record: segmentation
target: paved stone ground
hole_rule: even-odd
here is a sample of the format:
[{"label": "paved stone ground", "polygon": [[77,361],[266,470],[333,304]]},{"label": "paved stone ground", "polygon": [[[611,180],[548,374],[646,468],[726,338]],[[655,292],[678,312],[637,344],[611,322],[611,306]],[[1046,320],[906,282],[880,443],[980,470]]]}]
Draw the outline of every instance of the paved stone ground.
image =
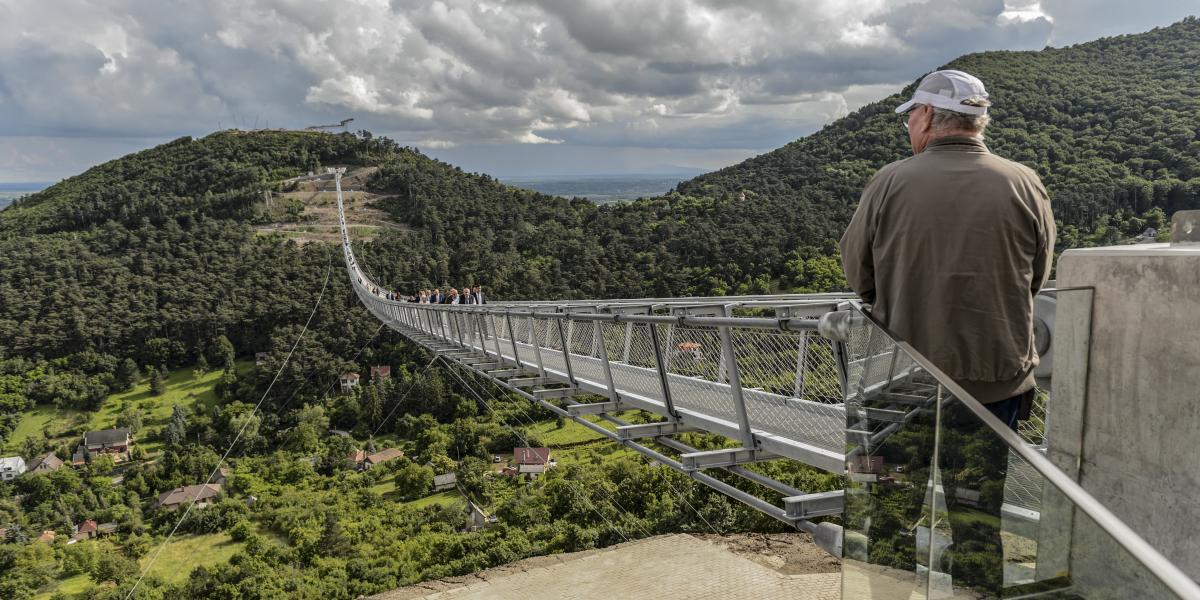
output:
[{"label": "paved stone ground", "polygon": [[374,596],[378,600],[580,600],[619,598],[626,600],[653,599],[725,600],[737,598],[804,600],[840,600],[840,574],[836,572],[786,575],[764,565],[733,553],[724,547],[687,535],[667,535],[619,545],[600,550],[533,559],[495,570],[478,573],[455,582],[429,582]]}]

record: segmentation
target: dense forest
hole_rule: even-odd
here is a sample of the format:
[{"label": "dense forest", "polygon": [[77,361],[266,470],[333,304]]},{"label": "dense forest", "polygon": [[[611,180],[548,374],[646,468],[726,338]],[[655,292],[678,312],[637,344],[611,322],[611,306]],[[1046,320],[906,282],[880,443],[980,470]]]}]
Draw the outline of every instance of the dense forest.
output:
[{"label": "dense forest", "polygon": [[[186,583],[147,585],[144,597],[273,597],[302,580],[315,597],[344,597],[541,553],[619,542],[595,514],[579,515],[570,531],[556,518],[573,509],[564,480],[619,482],[641,492],[631,496],[594,498],[601,512],[627,505],[645,532],[677,531],[701,524],[648,491],[667,474],[632,460],[584,462],[527,489],[474,488],[523,528],[506,527],[473,537],[449,525],[457,517],[432,509],[393,512],[374,488],[384,476],[421,481],[425,464],[450,462],[468,483],[491,451],[515,444],[510,432],[442,372],[367,315],[349,290],[336,248],[321,243],[300,244],[252,230],[264,193],[282,189],[282,180],[330,165],[379,167],[368,183],[394,221],[405,225],[359,247],[360,260],[380,281],[403,292],[434,286],[484,284],[493,298],[631,297],[831,290],[843,287],[835,242],[853,212],[861,188],[876,168],[908,155],[907,138],[893,110],[912,86],[777,150],[684,183],[662,197],[604,205],[524,191],[429,158],[418,151],[372,135],[228,131],[179,140],[98,166],[0,210],[0,447],[25,415],[43,407],[89,415],[134,386],[161,386],[167,374],[182,367],[221,371],[213,406],[181,413],[143,436],[162,446],[155,458],[128,467],[121,486],[110,484],[108,463],[0,485],[0,597],[28,598],[54,578],[85,574],[114,590],[129,583],[130,568],[171,525],[147,504],[159,492],[206,477],[235,430],[254,418],[254,434],[240,443],[234,489],[271,498],[254,507],[229,499],[186,526],[193,532],[227,532],[246,547],[229,565],[198,569]],[[992,52],[965,56],[947,64],[981,76],[996,103],[987,137],[992,151],[1034,167],[1048,186],[1060,225],[1059,248],[1115,243],[1162,224],[1171,211],[1200,207],[1200,68],[1200,20],[1190,19],[1152,32],[1037,52]],[[33,544],[30,533],[66,529],[84,517],[119,523],[118,552],[85,557],[81,548]],[[344,428],[359,440],[388,436],[414,458],[379,473],[356,473],[338,461],[349,448],[327,429]],[[683,479],[673,485],[714,522],[763,529],[777,527]],[[348,396],[328,395],[326,384],[349,368],[364,372],[371,364],[391,364],[399,371],[394,382]],[[63,438],[45,431],[23,438],[18,454],[70,451]],[[319,297],[310,328],[256,417],[248,410],[262,397]],[[237,359],[267,353],[263,366],[239,369]],[[126,424],[141,422],[137,407],[125,406],[118,417]],[[381,424],[385,408],[400,407],[394,419]],[[799,469],[780,478],[816,477]],[[528,427],[551,417],[533,413]]]}]

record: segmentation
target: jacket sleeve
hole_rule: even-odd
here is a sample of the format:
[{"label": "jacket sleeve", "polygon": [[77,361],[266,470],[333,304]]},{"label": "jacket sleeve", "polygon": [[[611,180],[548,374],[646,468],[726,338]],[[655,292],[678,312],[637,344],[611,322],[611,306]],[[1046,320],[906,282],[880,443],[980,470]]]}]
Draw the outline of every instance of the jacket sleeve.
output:
[{"label": "jacket sleeve", "polygon": [[855,213],[840,241],[840,247],[843,267],[849,287],[865,301],[871,303],[875,301],[876,289],[874,276],[875,268],[872,250],[875,232],[876,214],[884,185],[880,183],[881,177],[877,173],[868,184],[862,195]]},{"label": "jacket sleeve", "polygon": [[1039,195],[1037,199],[1038,215],[1038,244],[1033,265],[1033,275],[1031,285],[1031,294],[1036,296],[1049,279],[1053,263],[1057,232],[1054,218],[1048,194],[1042,184],[1035,179],[1037,191]]}]

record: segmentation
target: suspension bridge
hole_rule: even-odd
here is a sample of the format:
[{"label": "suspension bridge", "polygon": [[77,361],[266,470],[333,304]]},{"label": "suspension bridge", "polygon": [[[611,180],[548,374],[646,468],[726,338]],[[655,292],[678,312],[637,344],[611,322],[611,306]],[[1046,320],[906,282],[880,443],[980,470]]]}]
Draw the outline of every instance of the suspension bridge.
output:
[{"label": "suspension bridge", "polygon": [[[1053,427],[1047,428],[1047,393],[1040,394],[1032,417],[1016,435],[1004,429],[964,391],[908,345],[891,337],[850,294],[834,294],[509,302],[480,305],[427,305],[388,300],[383,283],[372,280],[356,260],[341,197],[342,168],[327,170],[335,184],[345,266],[357,297],[377,319],[450,364],[621,444],[788,525],[810,533],[818,546],[843,559],[843,597],[952,597],[971,578],[951,577],[948,556],[966,560],[955,546],[951,506],[986,506],[989,492],[942,479],[952,455],[944,429],[952,411],[979,423],[1007,457],[997,528],[1027,549],[1021,556],[992,556],[1004,565],[1004,588],[1044,590],[1021,597],[1105,597],[1087,565],[1072,558],[1084,538],[1118,557],[1103,577],[1139,582],[1139,597],[1200,598],[1196,583],[1087,492],[1053,458]],[[757,462],[791,460],[845,477],[843,490],[800,490],[748,468]],[[1039,298],[1038,352],[1066,362],[1053,350],[1054,301],[1076,290],[1051,290]],[[907,521],[898,534],[871,524],[884,521],[879,510],[900,492],[911,501],[893,517]],[[675,437],[686,432],[706,432],[731,440],[728,448],[700,451]],[[715,470],[733,474],[774,492],[768,497],[753,495],[713,475]],[[912,549],[913,559],[882,558],[877,548],[899,544]],[[660,417],[656,423],[629,423],[619,415],[634,408]],[[933,449],[915,459],[911,454],[912,439],[928,433]],[[1038,379],[1050,392],[1051,361],[1047,359]],[[909,473],[900,474],[900,456],[908,456]],[[818,517],[842,517],[840,526]],[[920,463],[920,482],[911,466]]]}]

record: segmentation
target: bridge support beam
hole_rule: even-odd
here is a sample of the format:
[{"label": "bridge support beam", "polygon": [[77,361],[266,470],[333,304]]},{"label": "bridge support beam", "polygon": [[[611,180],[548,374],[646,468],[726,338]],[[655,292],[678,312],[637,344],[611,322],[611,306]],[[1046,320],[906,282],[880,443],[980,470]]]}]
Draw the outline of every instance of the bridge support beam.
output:
[{"label": "bridge support beam", "polygon": [[585,403],[575,404],[566,407],[567,411],[573,416],[601,414],[606,413],[619,412],[623,408],[619,402],[609,402]]},{"label": "bridge support beam", "polygon": [[650,437],[655,438],[689,432],[700,431],[698,428],[686,425],[677,421],[668,421],[668,422],[644,424],[621,426],[617,427],[618,438],[622,440],[630,440]]},{"label": "bridge support beam", "polygon": [[578,388],[570,387],[563,388],[535,389],[530,392],[539,399],[562,398],[568,398],[582,393]]},{"label": "bridge support beam", "polygon": [[526,369],[520,368],[506,368],[508,369],[490,370],[486,373],[489,377],[496,378],[515,378],[523,376],[531,375],[531,372]]},{"label": "bridge support beam", "polygon": [[681,454],[682,464],[687,471],[718,467],[724,467],[759,462],[781,458],[779,455],[761,450],[742,448],[732,448]]},{"label": "bridge support beam", "polygon": [[823,516],[838,515],[842,513],[844,505],[844,489],[832,491],[800,495],[782,498],[788,518],[802,519]]},{"label": "bridge support beam", "polygon": [[515,387],[533,387],[546,385],[550,384],[559,383],[559,381],[550,377],[538,376],[526,377],[509,379],[506,383]]}]

